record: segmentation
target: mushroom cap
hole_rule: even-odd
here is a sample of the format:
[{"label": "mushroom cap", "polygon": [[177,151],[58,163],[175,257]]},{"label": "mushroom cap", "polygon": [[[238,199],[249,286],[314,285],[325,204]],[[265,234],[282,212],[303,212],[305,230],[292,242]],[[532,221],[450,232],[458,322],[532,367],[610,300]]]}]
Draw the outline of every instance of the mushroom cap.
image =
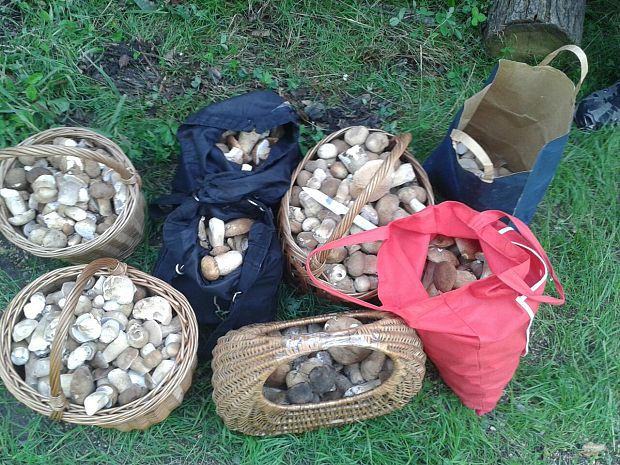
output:
[{"label": "mushroom cap", "polygon": [[169,325],[172,319],[172,309],[170,303],[164,298],[160,296],[151,296],[153,297],[148,297],[141,300],[136,303],[133,309],[133,317],[145,320],[154,320],[158,321],[163,325]]},{"label": "mushroom cap", "polygon": [[369,134],[369,130],[364,126],[353,126],[344,133],[344,141],[351,146],[364,144]]},{"label": "mushroom cap", "polygon": [[141,348],[149,342],[149,332],[141,325],[136,325],[127,331],[127,338],[130,346],[139,349]]},{"label": "mushroom cap", "polygon": [[126,276],[121,276],[111,275],[106,278],[103,284],[103,295],[106,300],[111,300],[115,301],[120,305],[132,303],[134,295],[136,289],[131,279]]},{"label": "mushroom cap", "polygon": [[74,371],[71,379],[69,391],[70,389],[71,398],[77,403],[81,405],[84,403],[85,398],[95,390],[95,386],[91,371],[87,366],[83,365]]},{"label": "mushroom cap", "polygon": [[115,190],[113,186],[102,181],[98,181],[91,184],[88,190],[90,196],[96,199],[112,199],[115,194]]},{"label": "mushroom cap", "polygon": [[238,218],[225,223],[225,237],[231,237],[239,235],[249,233],[250,229],[254,222],[254,220],[247,218]]}]

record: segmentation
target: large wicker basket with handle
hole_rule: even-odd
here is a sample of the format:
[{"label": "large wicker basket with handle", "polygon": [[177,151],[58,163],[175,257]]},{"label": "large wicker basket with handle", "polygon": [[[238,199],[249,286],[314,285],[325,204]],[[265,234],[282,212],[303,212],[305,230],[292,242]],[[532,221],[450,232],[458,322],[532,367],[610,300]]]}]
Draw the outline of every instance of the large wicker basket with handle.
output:
[{"label": "large wicker basket with handle", "polygon": [[[128,190],[127,204],[112,225],[104,233],[92,240],[60,249],[49,248],[33,243],[26,238],[19,229],[8,222],[9,213],[4,202],[0,201],[0,231],[7,239],[18,247],[34,255],[49,258],[54,258],[74,263],[87,263],[97,258],[108,257],[123,259],[130,255],[144,237],[145,203],[141,189],[141,180],[131,162],[118,145],[107,138],[87,129],[72,127],[62,127],[47,130],[30,137],[15,147],[0,149],[0,187],[4,186],[5,176],[15,163],[17,158],[25,155],[37,157],[72,156],[101,163],[119,173]],[[69,147],[53,145],[53,140],[59,137],[83,139],[97,147],[103,149],[111,156],[106,156],[86,148]]]},{"label": "large wicker basket with handle", "polygon": [[[358,311],[345,313],[323,315],[291,321],[251,325],[231,332],[220,339],[213,353],[213,396],[216,406],[216,411],[230,429],[253,435],[271,435],[302,432],[328,426],[335,426],[380,416],[402,407],[420,390],[425,372],[425,355],[416,332],[396,316],[381,312]],[[302,356],[336,346],[363,347],[382,352],[392,359],[394,367],[391,376],[375,389],[358,395],[337,400],[301,405],[281,405],[268,401],[263,394],[263,387],[268,377],[281,365]],[[355,328],[332,333],[322,332],[292,336],[277,336],[270,333],[294,326],[325,322],[335,316],[350,316],[366,324]]]},{"label": "large wicker basket with handle", "polygon": [[[393,168],[399,159],[412,165],[418,182],[426,191],[428,205],[434,205],[434,197],[432,188],[427,175],[421,165],[408,150],[408,146],[411,141],[411,134],[394,135],[378,129],[369,129],[370,133],[382,133],[391,138],[390,147],[391,153],[387,159],[349,209],[331,235],[328,241],[332,241],[348,235],[355,218],[369,201],[372,193],[383,180],[393,172]],[[308,290],[313,285],[307,276],[305,268],[306,253],[297,243],[292,233],[288,214],[291,200],[291,192],[298,176],[308,162],[317,158],[317,152],[321,146],[334,140],[342,137],[345,132],[352,128],[343,128],[326,137],[308,152],[292,175],[290,187],[282,199],[278,218],[281,240],[284,253],[287,258],[287,263],[290,274],[295,283]],[[326,254],[320,254],[313,262],[313,269],[317,276],[323,276]],[[349,294],[363,300],[369,300],[377,296],[376,290]]]},{"label": "large wicker basket with handle", "polygon": [[[40,277],[20,291],[5,310],[0,321],[0,376],[8,390],[18,400],[33,410],[54,419],[82,425],[92,425],[124,431],[145,429],[166,419],[172,410],[179,406],[192,382],[192,378],[197,362],[198,327],[193,310],[183,295],[164,282],[114,259],[98,259],[87,265],[72,266],[55,270]],[[68,401],[61,390],[60,381],[63,348],[73,319],[73,313],[84,286],[92,276],[120,275],[127,275],[134,283],[147,289],[150,295],[164,297],[170,304],[173,311],[180,319],[182,339],[174,368],[156,387],[143,397],[121,406],[104,409],[92,415],[87,415],[83,406]],[[35,292],[57,290],[65,282],[77,279],[77,283],[66,299],[51,347],[50,362],[50,375],[51,397],[44,396],[27,384],[10,360],[13,327],[23,318],[22,310]]]}]

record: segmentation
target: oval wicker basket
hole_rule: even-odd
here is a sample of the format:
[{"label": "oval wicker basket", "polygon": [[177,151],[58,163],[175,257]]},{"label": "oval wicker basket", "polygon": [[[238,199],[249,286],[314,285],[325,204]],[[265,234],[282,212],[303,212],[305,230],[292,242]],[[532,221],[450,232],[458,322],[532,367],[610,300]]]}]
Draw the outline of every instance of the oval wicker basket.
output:
[{"label": "oval wicker basket", "polygon": [[[335,426],[380,416],[402,407],[420,390],[425,372],[425,355],[422,349],[422,344],[415,331],[397,317],[388,313],[372,311],[327,314],[291,321],[251,325],[231,332],[220,339],[213,353],[212,370],[213,399],[216,405],[216,411],[228,428],[248,434],[261,436],[303,432],[327,426]],[[267,400],[263,394],[263,387],[267,378],[279,366],[300,356],[336,346],[356,346],[381,351],[391,358],[394,364],[392,375],[377,388],[359,395],[332,401],[301,405],[278,405]],[[331,333],[324,332],[286,337],[268,336],[269,331],[280,330],[293,326],[324,322],[337,315],[354,317],[368,323],[348,330]]]},{"label": "oval wicker basket", "polygon": [[[391,173],[393,164],[401,158],[412,165],[418,182],[426,191],[428,205],[434,205],[434,197],[430,181],[422,166],[407,149],[411,139],[411,134],[394,135],[378,129],[368,129],[372,133],[383,133],[394,140],[391,154],[353,204],[331,235],[329,242],[347,235],[353,223],[354,218],[368,202],[372,193],[382,180]],[[302,160],[292,176],[289,189],[283,197],[278,215],[278,219],[281,241],[284,254],[287,258],[287,264],[290,275],[295,283],[308,291],[314,285],[307,276],[305,266],[306,254],[296,242],[292,234],[288,215],[292,188],[298,175],[304,168],[307,162],[316,158],[317,151],[322,145],[342,136],[349,128],[343,128],[326,137],[310,150]],[[317,277],[327,278],[322,272],[326,254],[319,254],[313,262],[313,268]],[[364,292],[348,294],[363,300],[370,300],[377,296],[377,289]],[[317,291],[328,298],[333,299],[333,297],[321,291]]]},{"label": "oval wicker basket", "polygon": [[[117,429],[123,431],[142,430],[162,421],[181,403],[192,382],[192,376],[197,364],[198,327],[192,308],[184,296],[165,282],[116,260],[103,258],[89,264],[61,268],[43,275],[20,291],[5,310],[0,321],[0,376],[9,392],[19,401],[36,412],[50,417],[55,420],[62,420],[71,423]],[[176,366],[161,383],[143,397],[122,406],[104,409],[91,416],[86,414],[83,406],[68,402],[60,387],[61,354],[72,319],[73,311],[84,286],[91,276],[125,274],[137,285],[147,288],[151,294],[163,297],[169,302],[182,324],[182,336],[181,347],[176,357]],[[22,318],[22,309],[35,292],[57,289],[65,282],[77,278],[77,284],[69,295],[62,311],[54,339],[51,346],[50,363],[50,375],[51,397],[43,396],[24,381],[13,365],[10,357],[13,326]]]},{"label": "oval wicker basket", "polygon": [[[141,180],[131,162],[118,145],[107,138],[87,129],[72,127],[62,127],[47,130],[30,137],[15,147],[0,149],[0,187],[4,186],[4,178],[18,156],[27,155],[38,157],[61,156],[73,156],[102,163],[119,173],[128,188],[128,198],[127,205],[113,224],[102,234],[93,240],[60,249],[47,248],[30,242],[19,229],[8,222],[9,213],[4,202],[0,201],[0,232],[11,242],[18,247],[36,256],[59,259],[73,263],[87,263],[97,258],[110,257],[121,259],[128,257],[144,237],[145,203],[141,190]],[[58,137],[84,139],[109,152],[110,158],[88,149],[52,145],[52,141]]]}]

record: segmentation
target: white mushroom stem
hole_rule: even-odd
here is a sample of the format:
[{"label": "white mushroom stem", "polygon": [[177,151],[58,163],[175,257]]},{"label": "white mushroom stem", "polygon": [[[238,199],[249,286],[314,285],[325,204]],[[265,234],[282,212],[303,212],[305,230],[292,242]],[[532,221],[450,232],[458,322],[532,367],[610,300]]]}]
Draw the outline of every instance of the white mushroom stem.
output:
[{"label": "white mushroom stem", "polygon": [[106,390],[98,390],[91,394],[87,396],[84,400],[84,405],[85,411],[87,415],[91,416],[100,410],[106,407],[112,396]]},{"label": "white mushroom stem", "polygon": [[70,390],[71,383],[73,376],[73,374],[62,374],[61,373],[60,378],[61,389],[66,398],[70,398],[71,395]]},{"label": "white mushroom stem", "polygon": [[114,212],[110,199],[97,198],[96,201],[99,214],[103,216],[109,216],[113,214]]},{"label": "white mushroom stem", "polygon": [[306,186],[315,189],[319,190],[323,182],[327,177],[326,173],[322,168],[317,168],[313,173],[312,177],[307,181]]},{"label": "white mushroom stem", "polygon": [[229,152],[225,153],[224,155],[226,159],[234,163],[238,164],[242,164],[243,162],[243,154],[244,156],[243,150],[237,147],[232,147]]},{"label": "white mushroom stem", "polygon": [[218,218],[213,217],[209,221],[209,230],[208,235],[210,244],[213,248],[225,245],[224,244],[225,232],[225,225],[224,221]]},{"label": "white mushroom stem", "polygon": [[[334,200],[340,203],[344,204],[351,199],[350,191],[350,187],[352,180],[351,174],[342,181],[339,186],[335,195]],[[301,193],[300,196],[301,198]]]},{"label": "white mushroom stem", "polygon": [[175,362],[171,360],[167,359],[161,362],[154,371],[152,375],[153,382],[157,385],[170,373],[175,366]]},{"label": "white mushroom stem", "polygon": [[8,218],[9,223],[15,226],[21,226],[32,221],[35,217],[37,213],[33,210],[29,210],[13,217]]},{"label": "white mushroom stem", "polygon": [[331,284],[335,284],[341,281],[347,276],[347,272],[345,266],[341,264],[336,264],[331,267],[328,272],[328,279]]},{"label": "white mushroom stem", "polygon": [[102,355],[105,362],[109,363],[116,359],[129,345],[127,338],[126,333],[120,330],[119,336],[112,342],[107,346]]},{"label": "white mushroom stem", "polygon": [[416,213],[426,208],[426,206],[418,200],[416,198],[412,198],[409,202],[409,207]]},{"label": "white mushroom stem", "polygon": [[397,170],[393,174],[391,186],[392,188],[400,186],[408,182],[410,182],[416,179],[413,167],[410,163],[406,163],[399,166]]},{"label": "white mushroom stem", "polygon": [[337,225],[334,219],[329,217],[324,219],[320,226],[314,231],[314,236],[317,241],[321,244],[323,244],[327,242]]},{"label": "white mushroom stem", "polygon": [[269,141],[265,139],[256,144],[253,150],[254,154],[254,164],[257,165],[263,160],[267,159],[270,152],[270,148]]},{"label": "white mushroom stem", "polygon": [[27,205],[25,201],[17,190],[4,188],[0,190],[0,195],[4,200],[7,207],[11,214],[15,216],[25,213],[27,210]]}]

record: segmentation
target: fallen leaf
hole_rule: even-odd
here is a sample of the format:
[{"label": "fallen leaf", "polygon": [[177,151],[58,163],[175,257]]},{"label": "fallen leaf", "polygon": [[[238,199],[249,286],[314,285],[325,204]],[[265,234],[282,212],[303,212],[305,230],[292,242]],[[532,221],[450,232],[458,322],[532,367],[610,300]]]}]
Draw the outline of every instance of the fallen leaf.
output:
[{"label": "fallen leaf", "polygon": [[251,33],[252,36],[257,37],[261,37],[266,38],[264,37],[269,37],[271,33],[270,30],[253,30]]},{"label": "fallen leaf", "polygon": [[130,61],[130,57],[126,54],[122,54],[118,61],[119,65],[120,68],[126,67],[129,63]]},{"label": "fallen leaf", "polygon": [[587,442],[582,446],[581,455],[588,457],[594,457],[598,455],[606,450],[606,446],[603,444],[596,444],[591,442]]},{"label": "fallen leaf", "polygon": [[208,72],[210,77],[214,83],[218,83],[221,79],[222,77],[221,73],[218,68],[213,67],[209,67]]}]

